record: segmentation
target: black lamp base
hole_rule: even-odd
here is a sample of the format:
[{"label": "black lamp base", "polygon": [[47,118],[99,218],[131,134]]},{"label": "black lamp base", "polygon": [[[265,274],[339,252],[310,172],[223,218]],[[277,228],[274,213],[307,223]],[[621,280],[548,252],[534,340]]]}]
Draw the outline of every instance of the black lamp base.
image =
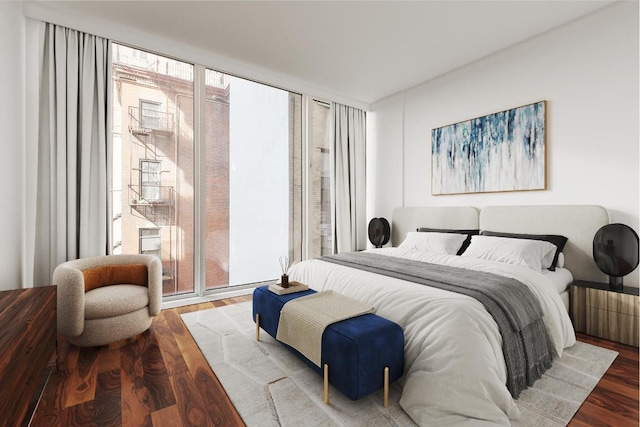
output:
[{"label": "black lamp base", "polygon": [[617,292],[623,292],[623,277],[619,277],[609,276],[609,290]]}]

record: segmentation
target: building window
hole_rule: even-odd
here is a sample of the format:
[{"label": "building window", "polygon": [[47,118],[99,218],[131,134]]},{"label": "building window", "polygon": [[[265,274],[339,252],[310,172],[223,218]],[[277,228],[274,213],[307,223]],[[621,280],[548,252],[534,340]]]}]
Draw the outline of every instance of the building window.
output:
[{"label": "building window", "polygon": [[156,130],[162,129],[161,122],[161,103],[144,100],[140,100],[140,121],[141,127],[145,129]]},{"label": "building window", "polygon": [[145,254],[152,255],[156,256],[162,260],[162,252],[161,231],[161,227],[143,227],[139,229],[139,254]]},{"label": "building window", "polygon": [[140,175],[141,197],[144,201],[153,202],[160,201],[161,169],[161,162],[156,160],[140,159]]}]

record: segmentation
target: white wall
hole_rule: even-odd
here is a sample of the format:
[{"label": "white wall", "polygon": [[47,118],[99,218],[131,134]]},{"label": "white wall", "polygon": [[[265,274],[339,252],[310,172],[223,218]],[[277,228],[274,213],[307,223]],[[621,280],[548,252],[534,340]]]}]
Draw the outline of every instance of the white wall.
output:
[{"label": "white wall", "polygon": [[0,2],[0,41],[0,56],[2,63],[0,70],[0,127],[2,134],[0,141],[2,156],[0,156],[0,235],[2,242],[0,249],[0,291],[22,287],[21,278],[22,227],[23,205],[24,142],[25,138],[24,130],[25,104],[24,98],[25,50],[25,20],[22,14],[20,1]]},{"label": "white wall", "polygon": [[[566,25],[375,104],[370,115],[369,134],[375,134],[368,159],[369,175],[375,177],[376,185],[371,187],[368,217],[389,216],[395,206],[471,205],[480,207],[490,205],[563,204],[599,204],[609,209],[612,221],[625,223],[638,230],[639,206],[639,83],[638,2],[621,2]],[[430,195],[431,129],[438,127],[541,100],[547,100],[547,191],[438,196]],[[638,286],[638,270],[624,279],[627,285]]]},{"label": "white wall", "polygon": [[367,113],[367,164],[366,168],[367,176],[367,218],[380,217],[390,219],[394,207],[403,206],[403,189],[404,177],[402,172],[404,163],[403,152],[403,93],[375,104],[375,110]]}]

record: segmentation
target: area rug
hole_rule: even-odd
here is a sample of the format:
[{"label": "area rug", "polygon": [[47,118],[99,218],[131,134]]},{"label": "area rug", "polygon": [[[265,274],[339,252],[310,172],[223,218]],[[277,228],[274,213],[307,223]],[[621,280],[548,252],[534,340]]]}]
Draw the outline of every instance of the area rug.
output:
[{"label": "area rug", "polygon": [[[251,317],[251,301],[223,307],[183,314],[182,319],[247,426],[415,426],[413,422],[398,404],[402,389],[397,381],[391,387],[388,408],[384,408],[382,390],[357,401],[352,401],[331,389],[330,406],[323,403],[323,379],[262,330],[259,342],[255,340],[255,325]],[[579,342],[563,354],[534,386],[523,392],[517,402],[523,416],[518,420],[513,420],[513,425],[519,427],[566,426],[616,357],[618,352]]]}]

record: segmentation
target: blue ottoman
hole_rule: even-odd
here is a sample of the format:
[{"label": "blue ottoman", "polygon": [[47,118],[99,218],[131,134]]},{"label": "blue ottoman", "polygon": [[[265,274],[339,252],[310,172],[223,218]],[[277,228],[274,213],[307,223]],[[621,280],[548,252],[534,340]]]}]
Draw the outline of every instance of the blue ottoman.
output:
[{"label": "blue ottoman", "polygon": [[[321,369],[292,347],[282,343],[317,373],[325,376],[325,402],[329,401],[327,381],[346,396],[353,400],[359,399],[381,388],[385,387],[385,406],[387,406],[388,385],[402,376],[404,368],[404,336],[400,326],[375,314],[366,314],[329,325],[325,330],[322,337]],[[281,308],[286,302],[304,296],[314,294],[315,290],[311,290],[285,295],[278,295],[268,290],[268,286],[255,288],[253,295],[253,318],[256,323],[256,339],[259,339],[259,327],[276,338]]]}]

